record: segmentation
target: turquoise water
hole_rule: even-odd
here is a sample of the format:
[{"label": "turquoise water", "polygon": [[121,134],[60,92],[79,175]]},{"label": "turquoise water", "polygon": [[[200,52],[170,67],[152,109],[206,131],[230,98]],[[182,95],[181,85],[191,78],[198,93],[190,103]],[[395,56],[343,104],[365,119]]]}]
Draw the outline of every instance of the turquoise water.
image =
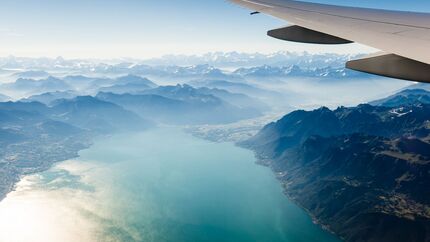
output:
[{"label": "turquoise water", "polygon": [[80,159],[63,162],[43,173],[26,177],[8,197],[0,203],[0,241],[156,241],[176,241],[180,242],[207,241],[225,241],[238,242],[242,241],[333,242],[338,240],[313,223],[307,214],[290,202],[283,194],[279,183],[269,169],[255,164],[252,152],[237,147],[229,143],[216,144],[193,137],[175,128],[164,128],[136,134],[123,134],[98,140],[90,149],[80,152]]}]

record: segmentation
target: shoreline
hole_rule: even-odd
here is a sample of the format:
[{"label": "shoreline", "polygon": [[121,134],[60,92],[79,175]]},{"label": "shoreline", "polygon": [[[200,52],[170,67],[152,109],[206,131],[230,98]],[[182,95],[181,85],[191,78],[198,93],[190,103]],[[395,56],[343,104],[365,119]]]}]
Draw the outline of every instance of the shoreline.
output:
[{"label": "shoreline", "polygon": [[73,159],[80,157],[80,152],[87,149],[91,148],[93,146],[97,139],[102,138],[106,138],[110,137],[116,133],[111,134],[98,134],[91,138],[86,136],[82,137],[82,141],[78,143],[81,145],[79,148],[77,147],[70,152],[65,151],[62,155],[65,155],[61,159],[57,159],[59,160],[54,159],[50,161],[45,161],[42,166],[36,167],[30,167],[33,169],[30,171],[25,171],[19,174],[15,180],[11,182],[10,186],[2,192],[0,192],[0,203],[5,199],[6,199],[8,195],[16,190],[16,185],[21,181],[24,176],[32,175],[46,171],[52,168],[54,164],[67,161]]},{"label": "shoreline", "polygon": [[284,185],[280,178],[277,174],[273,169],[271,165],[271,160],[266,159],[262,157],[254,150],[250,148],[243,146],[238,143],[241,141],[232,141],[212,139],[201,135],[197,135],[196,133],[190,131],[190,129],[184,129],[185,132],[188,133],[197,138],[209,141],[215,143],[224,143],[229,142],[238,147],[253,152],[255,159],[254,164],[265,167],[270,169],[282,188],[282,192],[287,199],[297,206],[302,210],[311,218],[312,222],[320,227],[320,228],[336,237],[340,241],[345,241],[340,236],[330,229],[329,225],[327,225],[299,203],[299,202],[289,195],[287,189],[285,189]]},{"label": "shoreline", "polygon": [[[50,169],[51,169],[54,164],[62,162],[79,157],[79,155],[75,155],[77,156],[73,156],[69,157],[66,159],[58,161],[54,161],[49,164],[51,165],[41,168],[41,167],[31,172],[25,172],[22,174],[20,174],[16,180],[12,182],[10,187],[4,193],[0,194],[0,203],[5,199],[6,199],[9,194],[15,191],[16,191],[16,185],[26,176],[33,175],[39,173],[41,173]],[[87,148],[81,150],[83,150],[89,148],[88,146]]]},{"label": "shoreline", "polygon": [[272,172],[274,175],[276,179],[280,184],[282,189],[282,192],[288,199],[290,201],[301,209],[311,218],[313,223],[319,226],[319,227],[333,235],[341,241],[344,241],[344,239],[333,231],[330,227],[330,226],[326,224],[315,216],[315,215],[302,205],[288,193],[288,191],[284,186],[284,184],[271,165],[271,160],[266,159],[259,157],[259,154],[255,151],[246,147],[241,146],[237,144],[234,144],[239,147],[252,151],[256,160],[255,163],[258,165],[269,168]]},{"label": "shoreline", "polygon": [[254,164],[265,167],[270,169],[272,173],[275,177],[282,189],[282,192],[285,197],[295,205],[305,212],[311,219],[313,223],[319,226],[320,228],[334,236],[341,242],[345,240],[333,231],[329,226],[319,219],[317,217],[288,194],[288,190],[284,187],[284,183],[280,179],[280,178],[277,174],[273,169],[271,165],[271,160],[266,159],[262,157],[254,150],[245,146],[239,145],[240,141],[230,141],[224,140],[212,139],[203,135],[198,135],[190,130],[184,129],[185,132],[197,138],[209,141],[215,143],[231,143],[236,146],[243,149],[253,152],[255,159]]},{"label": "shoreline", "polygon": [[64,159],[58,160],[45,161],[44,165],[43,165],[39,167],[31,167],[34,168],[30,171],[23,171],[22,173],[18,174],[16,179],[12,181],[10,181],[9,187],[3,191],[0,195],[0,203],[6,199],[9,194],[15,191],[16,191],[16,185],[26,176],[32,175],[46,171],[52,168],[54,164],[62,162],[80,157],[79,152],[80,152],[89,148],[93,145],[93,144],[92,140],[91,142],[83,144],[82,148],[75,151],[75,153],[70,155],[71,156],[67,156],[67,152],[65,152],[65,156]]}]

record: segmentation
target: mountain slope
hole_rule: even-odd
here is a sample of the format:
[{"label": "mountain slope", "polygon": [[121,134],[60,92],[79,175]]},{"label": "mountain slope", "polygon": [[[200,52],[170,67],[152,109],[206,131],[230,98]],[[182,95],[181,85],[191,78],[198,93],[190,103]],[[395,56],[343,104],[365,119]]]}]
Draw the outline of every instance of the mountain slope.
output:
[{"label": "mountain slope", "polygon": [[24,103],[20,102],[16,103],[9,102],[7,103],[0,103],[0,194],[0,200],[4,198],[7,193],[11,191],[19,180],[21,176],[48,169],[53,163],[69,159],[76,157],[78,151],[87,147],[90,144],[88,132],[67,123],[52,120],[49,116],[50,114],[50,109],[44,105],[36,102],[28,103]]},{"label": "mountain slope", "polygon": [[55,91],[57,92],[49,92],[41,94],[31,96],[20,101],[27,102],[38,102],[42,103],[46,105],[49,105],[56,100],[61,99],[71,99],[77,96],[77,94],[73,92],[69,91],[65,91],[61,92],[59,91]]},{"label": "mountain slope", "polygon": [[351,108],[342,107],[335,110],[324,108],[312,111],[294,111],[278,121],[267,125],[256,136],[240,144],[254,150],[260,163],[271,167],[283,185],[286,194],[294,201],[303,207],[324,226],[334,232],[346,241],[357,242],[401,242],[406,241],[415,242],[430,240],[430,155],[430,105],[421,103],[410,105],[406,99],[399,107],[377,107],[369,105],[361,105]]},{"label": "mountain slope", "polygon": [[213,95],[203,93],[196,89],[186,85],[178,85],[176,86],[164,86],[153,89],[146,90],[138,94],[124,94],[120,95],[109,93],[99,93],[97,96],[99,99],[115,103],[139,114],[145,117],[149,117],[158,122],[173,124],[214,124],[234,122],[240,120],[260,116],[261,112],[253,108],[244,108],[233,105]]},{"label": "mountain slope", "polygon": [[134,75],[132,75],[128,74],[130,75],[120,77],[116,79],[115,84],[120,85],[131,84],[140,85],[144,85],[148,87],[149,88],[157,88],[155,87],[159,86],[150,80],[149,79]]},{"label": "mountain slope", "polygon": [[110,133],[114,131],[123,130],[130,130],[148,127],[150,123],[132,112],[128,111],[117,105],[112,103],[96,99],[96,98],[88,96],[80,96],[73,99],[67,100],[60,100],[55,104],[51,108],[52,117],[56,120],[69,123],[81,128],[99,132],[106,132]]},{"label": "mountain slope", "polygon": [[20,78],[15,81],[16,82],[4,84],[3,83],[2,88],[9,90],[27,93],[33,94],[33,93],[37,94],[46,92],[65,91],[72,89],[72,87],[62,80],[51,76],[45,79],[37,80]]},{"label": "mountain slope", "polygon": [[232,93],[228,91],[223,89],[213,88],[202,87],[197,89],[199,90],[198,91],[203,94],[215,96],[239,107],[246,108],[252,108],[261,111],[266,111],[270,110],[270,107],[261,101],[255,98],[253,98],[247,95],[239,93]]},{"label": "mountain slope", "polygon": [[205,79],[203,80],[198,80],[190,81],[188,84],[196,88],[216,88],[226,90],[233,93],[241,93],[255,98],[259,97],[268,98],[277,98],[282,96],[280,93],[268,90],[263,89],[246,83],[214,79]]},{"label": "mountain slope", "polygon": [[370,103],[371,105],[380,106],[394,107],[402,105],[411,105],[421,103],[430,104],[430,91],[427,91],[423,89],[407,89],[386,98],[379,100],[374,101]]}]

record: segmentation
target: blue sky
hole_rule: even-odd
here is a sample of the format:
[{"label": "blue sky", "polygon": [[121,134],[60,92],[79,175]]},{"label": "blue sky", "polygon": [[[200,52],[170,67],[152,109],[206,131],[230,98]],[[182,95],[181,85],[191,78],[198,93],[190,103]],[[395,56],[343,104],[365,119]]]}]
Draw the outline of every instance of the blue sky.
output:
[{"label": "blue sky", "polygon": [[[0,55],[37,56],[58,56],[86,58],[108,58],[125,57],[146,58],[170,54],[196,54],[213,51],[271,52],[281,50],[298,51],[309,50],[313,52],[359,52],[368,50],[360,46],[346,47],[332,47],[310,46],[289,43],[272,39],[265,35],[267,30],[285,25],[285,22],[263,15],[249,16],[249,12],[222,0],[62,0],[0,0]],[[430,1],[426,0],[405,1],[401,0],[314,0],[314,2],[355,6],[381,8],[412,11],[430,11]]]}]

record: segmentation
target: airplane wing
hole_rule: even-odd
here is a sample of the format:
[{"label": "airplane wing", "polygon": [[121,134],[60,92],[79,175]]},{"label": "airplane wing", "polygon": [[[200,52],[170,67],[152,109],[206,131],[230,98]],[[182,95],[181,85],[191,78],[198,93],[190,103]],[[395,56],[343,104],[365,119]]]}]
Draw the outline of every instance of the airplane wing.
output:
[{"label": "airplane wing", "polygon": [[430,13],[420,13],[337,6],[288,0],[228,0],[242,6],[258,13],[264,13],[287,21],[293,25],[269,31],[267,35],[283,40],[307,43],[326,44],[344,44],[356,42],[381,50],[382,52],[365,58],[348,62],[346,66],[351,69],[379,75],[420,82],[430,82]]}]

